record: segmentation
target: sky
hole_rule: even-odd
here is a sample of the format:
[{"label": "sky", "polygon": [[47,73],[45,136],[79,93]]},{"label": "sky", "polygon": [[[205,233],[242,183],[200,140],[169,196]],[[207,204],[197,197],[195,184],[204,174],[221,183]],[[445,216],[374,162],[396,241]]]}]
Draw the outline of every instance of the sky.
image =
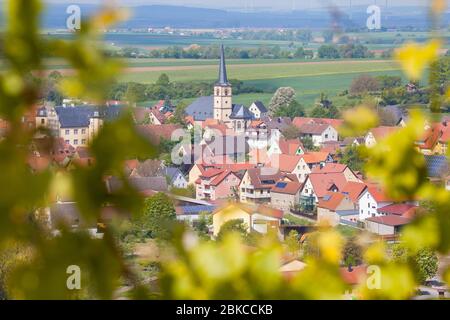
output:
[{"label": "sky", "polygon": [[[350,1],[355,5],[364,5],[377,4],[381,6],[385,6],[386,0],[47,0],[47,2],[60,3],[101,3],[106,1],[110,1],[118,3],[122,5],[135,5],[150,4],[179,5],[200,7],[226,9],[249,9],[253,7],[255,9],[280,10],[304,9],[308,8],[327,7],[331,4],[339,6],[349,6]],[[387,0],[389,6],[420,5],[427,5],[430,0]]]}]

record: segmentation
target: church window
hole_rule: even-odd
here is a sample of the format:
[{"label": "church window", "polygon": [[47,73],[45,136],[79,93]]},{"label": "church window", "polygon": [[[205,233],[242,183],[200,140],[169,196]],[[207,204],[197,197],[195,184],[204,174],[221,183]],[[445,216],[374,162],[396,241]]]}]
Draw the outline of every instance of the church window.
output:
[{"label": "church window", "polygon": [[225,89],[225,96],[229,95],[228,94],[228,89]]},{"label": "church window", "polygon": [[237,122],[237,129],[241,129],[241,122]]}]

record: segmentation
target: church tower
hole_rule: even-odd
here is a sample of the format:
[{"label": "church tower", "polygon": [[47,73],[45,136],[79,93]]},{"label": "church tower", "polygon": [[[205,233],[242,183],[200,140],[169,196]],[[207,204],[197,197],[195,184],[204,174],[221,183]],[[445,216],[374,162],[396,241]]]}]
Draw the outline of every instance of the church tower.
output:
[{"label": "church tower", "polygon": [[222,44],[220,51],[220,57],[219,78],[214,87],[214,119],[224,122],[230,122],[230,116],[232,113],[232,87],[227,78],[227,74],[225,58],[224,49]]}]

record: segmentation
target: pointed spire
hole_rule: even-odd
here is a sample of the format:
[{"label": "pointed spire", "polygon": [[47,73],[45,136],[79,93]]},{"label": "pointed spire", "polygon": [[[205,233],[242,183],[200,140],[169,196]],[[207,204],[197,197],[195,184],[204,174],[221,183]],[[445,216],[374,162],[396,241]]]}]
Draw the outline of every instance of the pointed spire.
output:
[{"label": "pointed spire", "polygon": [[224,85],[228,86],[229,84],[227,76],[226,64],[225,59],[224,47],[225,46],[221,45],[220,54],[220,61],[219,78],[217,84],[220,85]]}]

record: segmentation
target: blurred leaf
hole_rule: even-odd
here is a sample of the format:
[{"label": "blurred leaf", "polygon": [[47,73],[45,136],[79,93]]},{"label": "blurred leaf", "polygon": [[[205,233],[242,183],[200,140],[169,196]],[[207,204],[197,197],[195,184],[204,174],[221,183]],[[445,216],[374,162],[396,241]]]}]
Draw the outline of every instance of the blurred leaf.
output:
[{"label": "blurred leaf", "polygon": [[421,77],[425,69],[433,62],[438,58],[439,54],[439,50],[441,46],[441,42],[437,40],[432,40],[425,44],[410,43],[401,48],[396,50],[395,55],[396,58],[400,63],[404,71],[411,80],[420,80]]},{"label": "blurred leaf", "polygon": [[374,111],[367,107],[361,106],[354,109],[347,110],[344,114],[344,122],[342,126],[340,126],[339,131],[340,135],[344,137],[357,137],[366,134],[368,130],[377,126],[379,122],[378,117]]}]

